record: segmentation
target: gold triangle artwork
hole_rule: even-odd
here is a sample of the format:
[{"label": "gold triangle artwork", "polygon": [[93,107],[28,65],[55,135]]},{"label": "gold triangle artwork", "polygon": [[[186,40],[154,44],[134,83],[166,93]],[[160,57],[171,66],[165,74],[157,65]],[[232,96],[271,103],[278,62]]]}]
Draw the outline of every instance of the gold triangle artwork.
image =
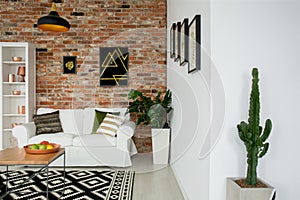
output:
[{"label": "gold triangle artwork", "polygon": [[128,47],[100,47],[100,82],[100,86],[127,86],[128,84]]}]

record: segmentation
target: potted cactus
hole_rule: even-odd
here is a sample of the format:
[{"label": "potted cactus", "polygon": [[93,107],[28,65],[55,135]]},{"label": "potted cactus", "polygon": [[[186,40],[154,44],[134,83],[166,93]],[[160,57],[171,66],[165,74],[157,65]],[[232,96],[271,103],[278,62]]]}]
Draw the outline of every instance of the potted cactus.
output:
[{"label": "potted cactus", "polygon": [[260,106],[258,69],[253,67],[252,72],[252,88],[250,96],[249,115],[248,119],[248,123],[244,121],[237,125],[238,133],[239,137],[245,145],[247,153],[247,178],[227,178],[227,200],[268,200],[275,199],[275,192],[274,188],[269,185],[261,180],[257,178],[257,172],[258,160],[264,156],[265,156],[269,148],[269,144],[267,140],[271,132],[272,127],[272,123],[270,119],[267,119],[264,127],[260,126]]}]

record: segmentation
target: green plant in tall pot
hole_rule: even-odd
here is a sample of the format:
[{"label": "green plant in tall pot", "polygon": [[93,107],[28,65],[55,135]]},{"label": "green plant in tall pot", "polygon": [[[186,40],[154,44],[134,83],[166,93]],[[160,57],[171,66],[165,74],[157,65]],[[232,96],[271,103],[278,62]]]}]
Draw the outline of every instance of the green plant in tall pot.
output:
[{"label": "green plant in tall pot", "polygon": [[167,113],[165,108],[160,104],[155,104],[151,106],[147,114],[149,116],[150,120],[150,124],[152,128],[162,128],[166,125],[167,121]]},{"label": "green plant in tall pot", "polygon": [[258,159],[263,157],[267,152],[269,148],[269,143],[266,141],[269,136],[271,132],[272,127],[272,123],[270,119],[266,120],[264,128],[260,125],[260,97],[258,81],[259,83],[258,73],[258,69],[253,67],[252,74],[252,88],[250,96],[249,115],[248,120],[248,124],[244,121],[237,125],[239,137],[244,143],[246,147],[247,153],[247,165],[248,163],[247,172],[247,176],[246,180],[247,184],[252,185],[256,185],[257,181],[257,173]]},{"label": "green plant in tall pot", "polygon": [[[269,119],[266,120],[263,128],[260,124],[260,97],[259,86],[258,69],[253,67],[252,72],[252,87],[250,95],[249,109],[248,118],[248,122],[242,121],[237,126],[239,138],[242,140],[245,145],[247,153],[247,174],[246,179],[235,179],[235,183],[229,178],[227,182],[227,200],[258,200],[256,199],[265,200],[265,199],[269,200],[271,196],[273,196],[275,191],[274,188],[261,180],[259,182],[258,186],[257,173],[258,160],[264,156],[265,156],[269,148],[269,144],[267,140],[271,132],[272,126],[272,121]],[[234,185],[238,182],[239,187]],[[264,187],[262,188],[256,188],[258,187]]]},{"label": "green plant in tall pot", "polygon": [[139,113],[140,115],[137,120],[136,124],[151,125],[152,152],[153,152],[153,164],[168,164],[169,158],[169,150],[170,132],[170,128],[168,128],[168,122],[167,117],[169,112],[173,109],[171,106],[172,98],[172,94],[170,90],[167,90],[163,97],[162,92],[158,92],[154,99],[144,95],[142,92],[135,90],[131,90],[128,97],[133,100],[129,107],[129,113]]},{"label": "green plant in tall pot", "polygon": [[[168,113],[173,109],[171,106],[172,98],[172,94],[170,90],[167,90],[165,94],[163,96],[161,91],[159,91],[153,100],[150,96],[146,96],[140,91],[132,89],[129,93],[128,96],[129,99],[133,100],[130,104],[128,110],[129,113],[138,113],[139,115],[136,122],[137,125],[142,124],[147,125],[151,125],[151,120],[150,116],[156,116],[157,118],[157,114],[153,115],[155,111],[159,111],[160,114],[162,110],[154,105],[161,105],[164,109],[166,113]],[[150,109],[153,105],[154,106],[151,110],[151,112]],[[150,112],[151,113],[149,117],[149,110]]]}]

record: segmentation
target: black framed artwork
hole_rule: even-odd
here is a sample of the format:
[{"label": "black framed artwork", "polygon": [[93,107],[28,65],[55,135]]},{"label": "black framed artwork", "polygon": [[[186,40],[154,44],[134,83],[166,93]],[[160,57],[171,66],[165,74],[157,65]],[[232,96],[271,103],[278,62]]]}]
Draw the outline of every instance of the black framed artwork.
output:
[{"label": "black framed artwork", "polygon": [[176,23],[173,23],[170,30],[170,58],[174,58],[175,56],[175,37]]},{"label": "black framed artwork", "polygon": [[175,57],[174,57],[176,62],[180,60],[180,30],[181,22],[177,22],[175,32]]},{"label": "black framed artwork", "polygon": [[179,49],[180,47],[179,53],[180,51],[180,66],[181,66],[185,65],[188,61],[188,43],[189,31],[188,22],[188,18],[185,18],[182,23],[180,29],[180,45]]},{"label": "black framed artwork", "polygon": [[190,23],[189,26],[188,53],[188,73],[190,73],[201,69],[201,17],[200,15],[196,15]]},{"label": "black framed artwork", "polygon": [[100,47],[100,86],[127,86],[128,84],[128,55],[129,57],[128,47]]},{"label": "black framed artwork", "polygon": [[63,56],[63,73],[66,74],[76,74],[76,58],[78,57],[74,56]]}]

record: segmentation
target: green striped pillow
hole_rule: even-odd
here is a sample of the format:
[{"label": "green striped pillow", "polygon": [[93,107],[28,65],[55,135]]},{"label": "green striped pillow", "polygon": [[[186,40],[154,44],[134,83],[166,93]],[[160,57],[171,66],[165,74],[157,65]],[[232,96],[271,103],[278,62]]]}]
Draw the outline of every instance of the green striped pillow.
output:
[{"label": "green striped pillow", "polygon": [[105,117],[107,113],[108,112],[103,112],[96,110],[95,111],[95,115],[93,127],[92,129],[92,133],[96,133],[97,130],[100,124],[101,124]]},{"label": "green striped pillow", "polygon": [[107,113],[104,119],[97,130],[96,133],[100,134],[104,134],[110,136],[115,137],[117,136],[117,132],[120,126],[124,123],[125,119],[125,117],[117,116]]},{"label": "green striped pillow", "polygon": [[118,116],[120,115],[120,112],[103,112],[96,109],[95,110],[95,115],[94,122],[92,130],[92,133],[96,133],[97,130],[100,124],[101,124],[105,117],[107,113]]}]

